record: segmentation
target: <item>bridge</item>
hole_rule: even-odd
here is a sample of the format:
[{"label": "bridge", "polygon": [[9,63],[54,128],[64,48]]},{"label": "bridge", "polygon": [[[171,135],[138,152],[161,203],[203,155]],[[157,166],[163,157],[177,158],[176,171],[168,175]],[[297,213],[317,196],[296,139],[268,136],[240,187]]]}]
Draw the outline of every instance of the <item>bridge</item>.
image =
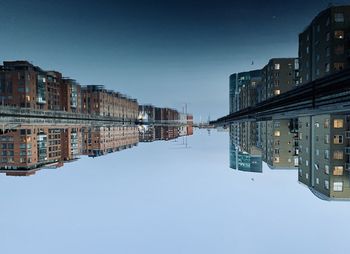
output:
[{"label": "bridge", "polygon": [[219,125],[226,125],[234,122],[245,121],[262,121],[276,119],[286,119],[301,116],[321,114],[350,112],[350,69],[348,69],[313,81],[259,103],[254,106],[246,108],[230,114],[226,116],[210,122],[210,124]]}]

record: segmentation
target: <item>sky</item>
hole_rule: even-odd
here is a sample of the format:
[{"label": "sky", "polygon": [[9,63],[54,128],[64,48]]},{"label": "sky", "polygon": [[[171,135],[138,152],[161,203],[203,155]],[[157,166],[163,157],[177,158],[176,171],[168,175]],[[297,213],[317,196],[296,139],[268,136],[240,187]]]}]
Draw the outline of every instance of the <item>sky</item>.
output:
[{"label": "sky", "polygon": [[[92,84],[100,84],[138,99],[140,104],[150,103],[157,106],[172,107],[182,110],[186,103],[189,112],[193,113],[197,121],[218,118],[228,113],[228,76],[232,73],[263,67],[272,57],[297,57],[298,35],[310,22],[317,13],[328,6],[329,1],[314,0],[308,1],[219,1],[172,1],[168,0],[130,1],[73,1],[59,0],[33,1],[16,0],[8,1],[0,0],[0,61],[9,60],[27,60],[47,70],[52,69],[62,72],[64,76],[73,78],[83,85]],[[337,1],[338,5],[347,1]]]}]

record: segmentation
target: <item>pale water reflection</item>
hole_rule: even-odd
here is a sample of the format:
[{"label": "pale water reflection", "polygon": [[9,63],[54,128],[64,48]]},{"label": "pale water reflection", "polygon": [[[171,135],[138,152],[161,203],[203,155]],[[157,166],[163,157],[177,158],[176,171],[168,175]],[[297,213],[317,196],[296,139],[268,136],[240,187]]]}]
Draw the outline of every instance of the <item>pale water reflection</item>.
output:
[{"label": "pale water reflection", "polygon": [[335,251],[334,244],[340,235],[347,235],[347,230],[350,224],[347,220],[350,202],[326,202],[317,198],[305,187],[298,183],[298,171],[270,170],[264,162],[262,174],[234,170],[229,167],[229,134],[224,132],[200,130],[187,137],[187,149],[182,143],[182,138],[167,142],[139,143],[136,147],[94,158],[85,156],[73,163],[66,163],[64,167],[41,170],[31,177],[7,177],[3,174],[0,175],[1,202],[0,209],[1,213],[0,224],[1,253],[182,253],[304,253],[308,252],[329,253]]}]

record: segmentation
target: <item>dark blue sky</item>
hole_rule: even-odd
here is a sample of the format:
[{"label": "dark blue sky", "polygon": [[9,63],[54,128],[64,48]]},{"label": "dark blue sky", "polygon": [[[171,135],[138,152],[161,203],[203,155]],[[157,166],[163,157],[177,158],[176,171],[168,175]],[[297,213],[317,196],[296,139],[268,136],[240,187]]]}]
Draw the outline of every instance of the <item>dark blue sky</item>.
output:
[{"label": "dark blue sky", "polygon": [[[169,106],[181,109],[184,103],[188,103],[188,108],[199,118],[207,119],[209,113],[213,119],[228,112],[228,77],[230,73],[262,67],[270,58],[297,56],[298,35],[317,13],[328,6],[329,1],[316,0],[308,1],[148,1],[40,1],[0,0],[0,61],[22,59],[29,60],[45,69],[54,69],[60,71],[65,75],[76,79],[82,84],[101,84],[137,98],[140,103],[151,103],[161,106]],[[336,1],[341,4],[347,1]]]}]

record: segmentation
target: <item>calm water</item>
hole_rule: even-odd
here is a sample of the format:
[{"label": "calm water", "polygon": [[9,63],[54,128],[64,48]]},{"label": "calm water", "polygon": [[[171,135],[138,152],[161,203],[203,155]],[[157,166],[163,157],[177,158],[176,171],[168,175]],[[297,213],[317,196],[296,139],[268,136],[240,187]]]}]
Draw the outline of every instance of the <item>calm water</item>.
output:
[{"label": "calm water", "polygon": [[[350,202],[329,202],[318,199],[305,186],[298,183],[297,170],[271,170],[264,164],[262,174],[237,171],[229,168],[229,134],[225,132],[198,130],[191,136],[187,137],[188,149],[183,144],[183,138],[166,142],[140,143],[137,147],[95,158],[83,156],[80,160],[66,164],[60,168],[40,170],[32,177],[10,177],[0,174],[1,211],[0,224],[0,253],[203,253],[333,253],[335,245],[339,241],[341,236],[346,238],[350,224],[348,217]],[[337,249],[336,253],[346,253],[341,249]]]}]

